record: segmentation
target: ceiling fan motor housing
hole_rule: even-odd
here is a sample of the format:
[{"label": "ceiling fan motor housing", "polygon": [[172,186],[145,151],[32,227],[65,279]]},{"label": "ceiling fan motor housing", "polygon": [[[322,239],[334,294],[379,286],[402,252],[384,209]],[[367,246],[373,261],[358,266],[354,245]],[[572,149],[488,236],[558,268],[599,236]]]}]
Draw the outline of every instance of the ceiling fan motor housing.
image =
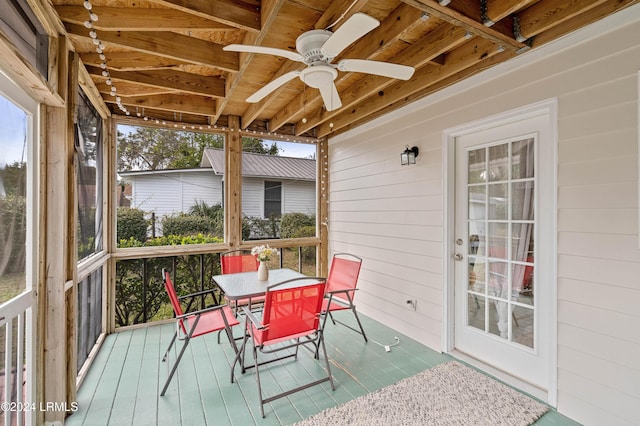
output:
[{"label": "ceiling fan motor housing", "polygon": [[296,41],[296,49],[304,58],[304,63],[309,65],[317,61],[323,61],[333,59],[331,58],[327,58],[322,51],[322,47],[333,33],[327,30],[311,30],[300,35]]},{"label": "ceiling fan motor housing", "polygon": [[311,66],[305,69],[300,73],[299,77],[304,83],[310,87],[319,89],[326,86],[331,85],[337,76],[338,72],[333,67],[325,65],[319,65],[315,66]]}]

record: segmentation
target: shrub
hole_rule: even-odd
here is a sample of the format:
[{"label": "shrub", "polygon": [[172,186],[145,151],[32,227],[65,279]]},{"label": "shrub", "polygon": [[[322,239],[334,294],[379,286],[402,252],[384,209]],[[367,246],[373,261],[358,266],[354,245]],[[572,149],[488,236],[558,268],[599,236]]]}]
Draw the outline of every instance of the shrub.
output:
[{"label": "shrub", "polygon": [[[280,227],[280,234],[282,238],[297,238],[311,236],[315,236],[315,215],[307,215],[303,213],[287,213],[282,216]],[[303,235],[300,233],[300,229],[313,227],[313,232],[309,234],[308,228],[305,233],[310,235]]]},{"label": "shrub", "polygon": [[123,207],[119,207],[117,210],[117,240],[119,244],[123,240],[127,240],[132,239],[143,242],[147,240],[147,236],[148,222],[145,218],[145,212],[139,209]]},{"label": "shrub", "polygon": [[209,217],[194,215],[183,213],[179,213],[173,215],[162,217],[162,235],[186,235],[207,234],[214,234],[216,227],[215,222]]}]

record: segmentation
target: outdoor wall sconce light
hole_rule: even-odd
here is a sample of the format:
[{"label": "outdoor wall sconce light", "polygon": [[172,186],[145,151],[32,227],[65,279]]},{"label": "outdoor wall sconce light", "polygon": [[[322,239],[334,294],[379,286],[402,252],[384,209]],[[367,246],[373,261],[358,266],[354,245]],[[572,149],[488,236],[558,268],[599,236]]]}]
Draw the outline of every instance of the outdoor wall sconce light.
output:
[{"label": "outdoor wall sconce light", "polygon": [[410,148],[407,144],[405,151],[401,153],[401,165],[405,165],[416,164],[416,158],[419,154],[419,150],[417,146],[414,146]]}]

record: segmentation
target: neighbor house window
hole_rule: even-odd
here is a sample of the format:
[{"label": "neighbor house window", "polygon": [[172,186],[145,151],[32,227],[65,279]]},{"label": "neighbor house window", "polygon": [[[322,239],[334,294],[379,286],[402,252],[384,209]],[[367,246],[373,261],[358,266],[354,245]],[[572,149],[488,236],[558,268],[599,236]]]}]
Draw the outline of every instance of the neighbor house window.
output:
[{"label": "neighbor house window", "polygon": [[281,205],[282,205],[282,182],[266,181],[264,183],[264,215],[266,218],[275,217],[280,217],[282,213]]}]

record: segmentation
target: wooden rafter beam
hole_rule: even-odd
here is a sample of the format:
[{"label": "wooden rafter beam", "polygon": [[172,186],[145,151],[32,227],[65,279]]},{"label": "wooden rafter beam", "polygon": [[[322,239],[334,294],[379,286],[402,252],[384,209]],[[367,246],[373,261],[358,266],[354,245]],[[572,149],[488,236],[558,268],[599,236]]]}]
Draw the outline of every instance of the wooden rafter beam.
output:
[{"label": "wooden rafter beam", "polygon": [[412,80],[396,82],[383,91],[366,98],[361,98],[357,104],[332,119],[333,127],[325,122],[318,127],[318,137],[323,137],[334,131],[344,128],[355,122],[369,118],[377,112],[418,92],[428,90],[428,88],[446,79],[473,67],[494,57],[500,57],[502,61],[514,56],[514,52],[509,51],[505,52],[491,41],[475,38],[449,53],[444,66],[429,64],[417,70]]},{"label": "wooden rafter beam", "polygon": [[[219,30],[228,31],[234,27],[209,19],[196,16],[173,9],[162,8],[112,7],[94,7],[93,11],[100,17],[93,25],[97,30],[106,31],[165,31],[198,30],[214,31]],[[88,20],[88,11],[82,6],[56,6],[56,10],[62,21],[79,25]]]},{"label": "wooden rafter beam", "polygon": [[[110,78],[113,80],[129,82],[154,87],[177,90],[176,91],[220,98],[225,95],[224,81],[218,78],[200,76],[185,72],[169,70],[131,71],[124,71],[110,70]],[[98,67],[86,66],[87,70],[91,75],[102,76],[102,69]],[[118,95],[123,96],[119,92]]]},{"label": "wooden rafter beam", "polygon": [[[370,59],[382,50],[389,44],[400,38],[417,25],[421,23],[422,12],[406,4],[402,4],[382,22],[380,26],[358,41],[345,52],[344,56],[349,57],[351,52],[359,58]],[[322,106],[322,99],[318,91],[311,89],[299,95],[274,115],[270,123],[272,129],[276,129],[288,122],[305,107],[316,108]],[[337,86],[349,77],[345,73],[339,75],[335,82]]]},{"label": "wooden rafter beam", "polygon": [[[242,44],[260,45],[271,28],[282,6],[286,0],[265,0],[262,2],[261,19],[261,26],[262,30],[258,33],[247,32]],[[225,108],[229,100],[232,96],[244,74],[250,69],[251,61],[254,56],[253,52],[248,54],[240,54],[240,65],[238,73],[229,76],[227,80],[226,91],[228,95],[226,98],[219,101],[217,110],[218,112],[213,118],[213,122],[216,122],[220,114]]]},{"label": "wooden rafter beam", "polygon": [[152,2],[158,4],[190,14],[204,18],[213,20],[241,29],[251,32],[259,32],[261,28],[260,10],[252,10],[247,7],[244,7],[231,0],[152,0]]},{"label": "wooden rafter beam", "polygon": [[478,19],[471,18],[460,12],[448,7],[440,5],[436,0],[401,0],[404,2],[446,22],[464,29],[473,34],[491,41],[497,44],[502,45],[507,49],[512,50],[519,50],[527,46],[512,37],[493,28],[487,27]]},{"label": "wooden rafter beam", "polygon": [[[220,45],[210,42],[171,32],[114,32],[106,31],[99,33],[99,40],[107,43],[111,43],[138,51],[187,62],[198,65],[206,65],[225,71],[238,72],[238,53],[223,51]],[[71,35],[89,38],[88,30],[84,26],[67,23],[66,28]]]},{"label": "wooden rafter beam", "polygon": [[[149,109],[190,114],[209,116],[214,115],[216,106],[215,100],[209,97],[193,95],[175,94],[163,94],[159,95],[151,95],[130,97],[126,96],[121,97],[121,103],[129,107]],[[113,97],[107,97],[106,101],[109,103],[117,103]]]},{"label": "wooden rafter beam", "polygon": [[[419,42],[412,45],[394,58],[394,62],[419,68],[426,65],[432,59],[468,41],[465,30],[445,23]],[[342,108],[332,111],[321,109],[305,123],[299,121],[296,125],[296,132],[303,133],[312,128],[320,125],[350,109],[354,105],[358,104],[361,100],[377,93],[396,82],[396,80],[379,76],[369,75],[358,81],[351,87],[341,92]],[[410,81],[415,81],[418,76],[414,75]],[[439,65],[432,66],[438,69],[443,67]]]},{"label": "wooden rafter beam", "polygon": [[[188,65],[189,63],[170,58],[161,57],[140,52],[130,52],[109,52],[108,65],[110,69],[114,69],[122,71],[128,71],[144,69],[163,69],[176,67],[180,65]],[[103,62],[97,53],[81,53],[80,55],[82,62],[88,65],[93,65],[98,66]]]}]

